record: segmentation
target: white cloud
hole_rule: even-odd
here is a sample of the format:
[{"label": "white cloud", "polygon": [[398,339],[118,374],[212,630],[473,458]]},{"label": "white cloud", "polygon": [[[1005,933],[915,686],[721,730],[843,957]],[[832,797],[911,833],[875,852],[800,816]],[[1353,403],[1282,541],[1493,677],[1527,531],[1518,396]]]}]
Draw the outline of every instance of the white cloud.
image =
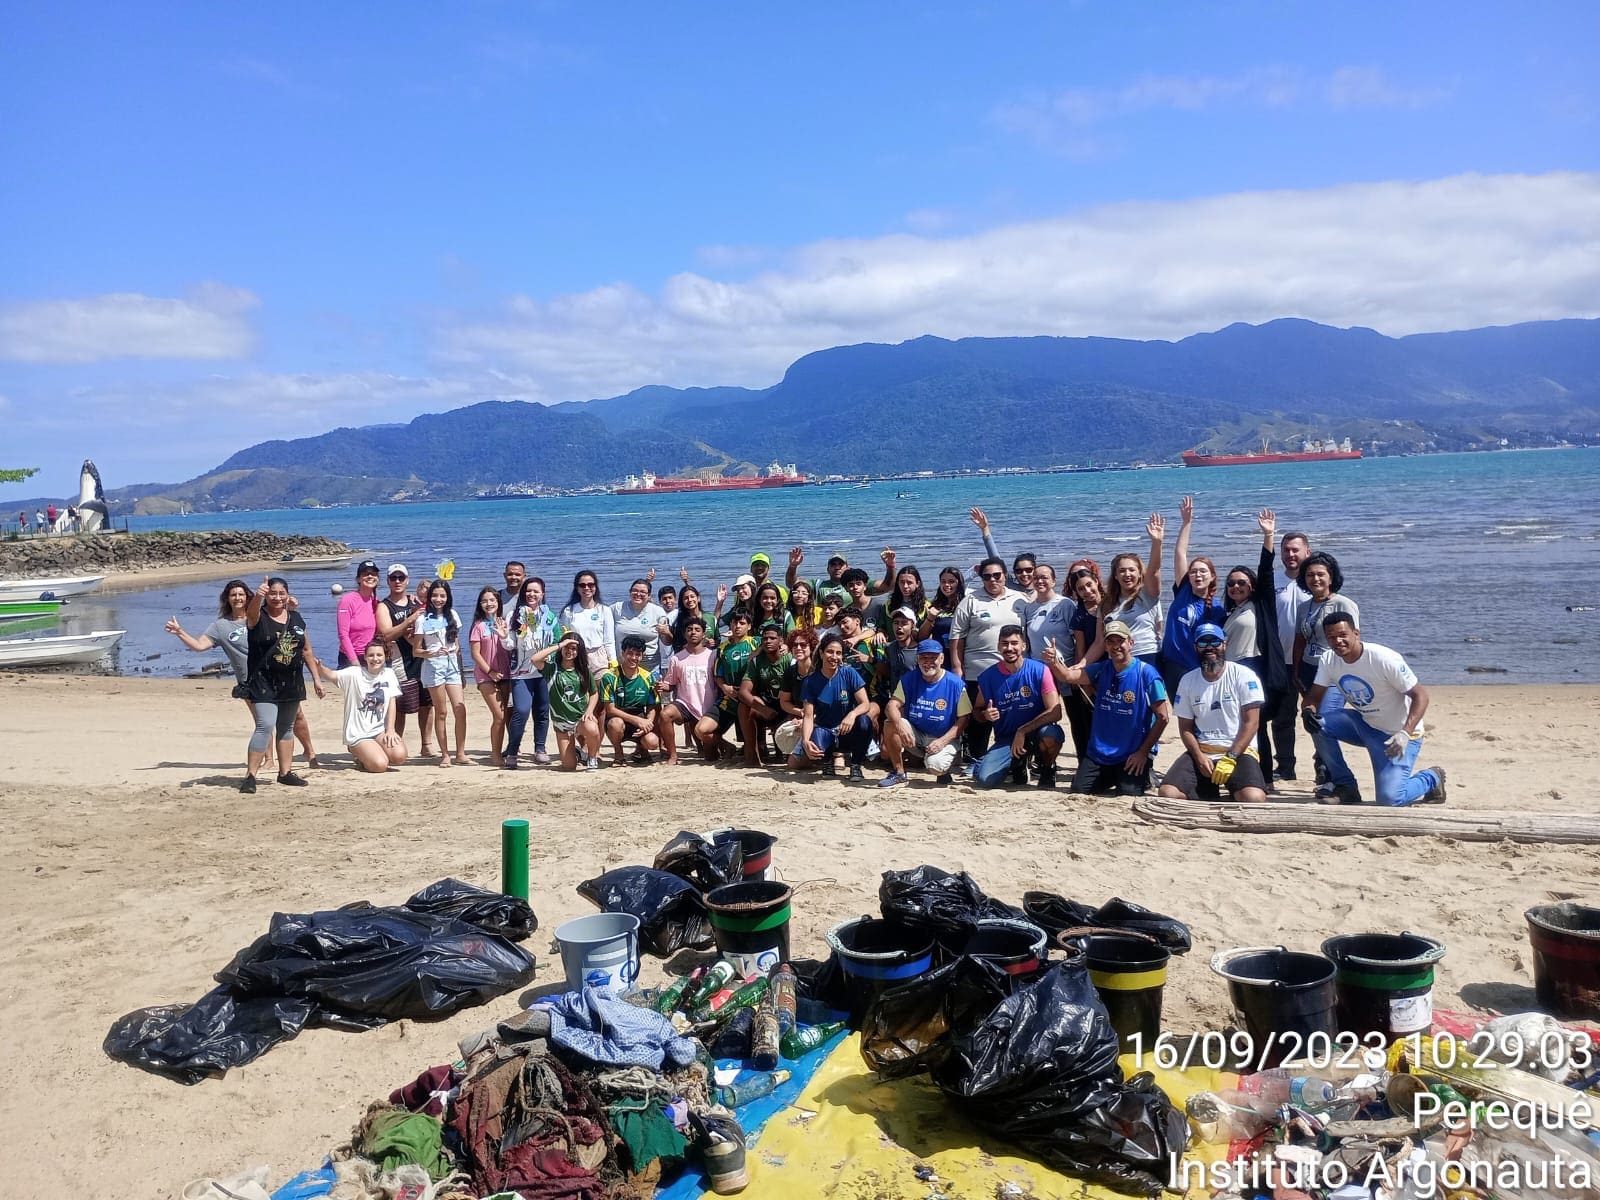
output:
[{"label": "white cloud", "polygon": [[1238,322],[1298,316],[1342,326],[1367,325],[1393,335],[1600,313],[1600,174],[1559,173],[1540,176],[1460,176],[1435,181],[1355,184],[1317,190],[1240,193],[1187,201],[1121,203],[945,239],[900,234],[873,239],[823,241],[791,250],[776,267],[737,282],[688,271],[670,278],[655,295],[622,282],[548,300],[516,295],[488,319],[457,318],[439,331],[439,354],[449,363],[518,372],[525,394],[559,400],[611,395],[648,383],[769,385],[794,358],[816,349],[863,341],[896,342],[928,333],[948,337],[1046,334],[1173,338]]},{"label": "white cloud", "polygon": [[256,339],[246,314],[259,303],[250,291],[208,282],[183,299],[155,297],[134,293],[114,293],[80,299],[36,301],[0,306],[0,359],[31,363],[74,364],[121,358],[188,360],[236,359],[252,353]]},{"label": "white cloud", "polygon": [[1087,131],[1120,118],[1158,110],[1197,113],[1229,105],[1280,108],[1303,104],[1319,104],[1338,109],[1360,107],[1423,107],[1448,97],[1448,87],[1406,87],[1396,84],[1376,65],[1342,66],[1327,76],[1315,76],[1290,66],[1264,66],[1231,75],[1141,76],[1122,86],[1110,88],[1070,88],[1051,94],[1037,94],[996,107],[993,116],[999,127],[1076,157],[1086,157],[1105,149],[1105,143]]}]

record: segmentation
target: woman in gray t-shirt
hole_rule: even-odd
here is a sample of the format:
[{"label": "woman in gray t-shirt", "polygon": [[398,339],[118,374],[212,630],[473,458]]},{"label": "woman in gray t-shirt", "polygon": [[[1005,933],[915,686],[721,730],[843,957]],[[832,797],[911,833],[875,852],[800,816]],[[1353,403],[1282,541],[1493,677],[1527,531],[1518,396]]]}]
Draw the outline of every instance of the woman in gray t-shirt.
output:
[{"label": "woman in gray t-shirt", "polygon": [[[225,653],[236,682],[232,692],[233,697],[244,700],[250,712],[252,729],[254,725],[254,703],[250,700],[246,688],[248,677],[248,630],[245,614],[251,592],[247,584],[238,578],[225,583],[220,595],[218,616],[198,637],[184,631],[175,615],[165,625],[166,631],[175,635],[192,651],[203,652],[219,647]],[[296,715],[295,734],[311,768],[319,766],[303,710]]]}]

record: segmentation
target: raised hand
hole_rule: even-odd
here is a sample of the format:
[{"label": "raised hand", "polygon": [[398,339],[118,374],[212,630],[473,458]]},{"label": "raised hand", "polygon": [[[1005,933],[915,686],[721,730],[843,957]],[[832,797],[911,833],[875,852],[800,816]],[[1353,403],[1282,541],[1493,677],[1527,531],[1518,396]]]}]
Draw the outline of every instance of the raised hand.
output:
[{"label": "raised hand", "polygon": [[790,565],[797,567],[804,561],[804,550],[799,546],[795,546],[789,551],[788,560]]},{"label": "raised hand", "polygon": [[982,533],[989,533],[989,522],[987,517],[981,508],[974,506],[969,511],[969,517]]},{"label": "raised hand", "polygon": [[648,582],[654,583],[653,582],[656,575],[656,568],[652,565],[648,570],[646,578]]},{"label": "raised hand", "polygon": [[725,601],[729,592],[728,585],[719,583],[716,594],[716,601],[719,609]]},{"label": "raised hand", "polygon": [[1271,537],[1275,535],[1276,527],[1276,519],[1274,510],[1265,507],[1257,516],[1258,527],[1264,536]]},{"label": "raised hand", "polygon": [[1054,637],[1047,639],[1047,643],[1041,655],[1041,660],[1048,665],[1053,665],[1059,661],[1059,656]]},{"label": "raised hand", "polygon": [[896,553],[894,549],[886,547],[880,554],[880,558],[886,565],[896,562]]},{"label": "raised hand", "polygon": [[175,615],[165,623],[164,630],[170,634],[179,634],[181,630],[180,624]]},{"label": "raised hand", "polygon": [[1180,500],[1180,511],[1182,523],[1185,525],[1192,525],[1194,513],[1194,504],[1193,497],[1186,495]]},{"label": "raised hand", "polygon": [[679,576],[684,586],[689,586],[690,582],[690,576],[686,566],[680,566]]},{"label": "raised hand", "polygon": [[1146,525],[1146,533],[1152,541],[1159,541],[1164,538],[1165,526],[1164,517],[1159,513],[1152,513]]}]

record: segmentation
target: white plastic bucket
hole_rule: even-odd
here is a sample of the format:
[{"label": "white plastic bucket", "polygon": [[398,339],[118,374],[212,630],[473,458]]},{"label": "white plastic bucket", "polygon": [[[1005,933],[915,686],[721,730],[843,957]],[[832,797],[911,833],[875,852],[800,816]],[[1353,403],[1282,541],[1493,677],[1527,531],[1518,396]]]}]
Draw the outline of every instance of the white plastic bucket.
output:
[{"label": "white plastic bucket", "polygon": [[569,920],[556,928],[555,937],[559,946],[567,982],[572,990],[587,988],[618,995],[631,990],[639,973],[639,919],[626,913],[599,913]]}]

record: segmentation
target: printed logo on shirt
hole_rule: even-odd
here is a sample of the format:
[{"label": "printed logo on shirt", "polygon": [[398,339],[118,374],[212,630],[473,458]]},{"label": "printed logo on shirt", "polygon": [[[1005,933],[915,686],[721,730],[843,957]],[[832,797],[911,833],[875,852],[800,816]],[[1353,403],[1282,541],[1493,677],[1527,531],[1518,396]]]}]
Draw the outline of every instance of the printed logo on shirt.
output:
[{"label": "printed logo on shirt", "polygon": [[1246,682],[1247,690],[1254,692],[1260,690],[1259,682],[1255,679],[1251,679]]},{"label": "printed logo on shirt", "polygon": [[1122,694],[1122,702],[1128,704],[1133,704],[1135,697],[1135,693],[1130,690],[1125,690]]},{"label": "printed logo on shirt", "polygon": [[946,710],[948,706],[948,702],[942,698],[938,698],[932,703],[936,711],[942,712]]},{"label": "printed logo on shirt", "polygon": [[1033,694],[1032,690],[1028,685],[1024,684],[1019,689],[1019,694],[1025,699],[1030,698]]},{"label": "printed logo on shirt", "polygon": [[1353,675],[1340,676],[1339,687],[1350,702],[1359,707],[1370,704],[1374,698],[1374,690],[1364,679]]}]

